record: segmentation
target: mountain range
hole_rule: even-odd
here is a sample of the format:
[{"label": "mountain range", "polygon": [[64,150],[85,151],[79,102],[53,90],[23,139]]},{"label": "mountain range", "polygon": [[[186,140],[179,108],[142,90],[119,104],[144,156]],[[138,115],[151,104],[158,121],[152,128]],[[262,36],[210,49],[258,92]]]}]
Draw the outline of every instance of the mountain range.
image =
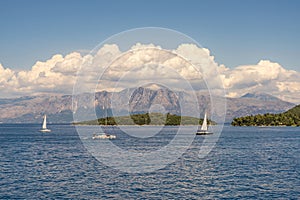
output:
[{"label": "mountain range", "polygon": [[[196,93],[196,95],[199,105],[195,104],[195,100],[193,95],[186,91],[172,91],[162,86],[153,84],[146,86],[126,89],[119,92],[108,92],[106,91],[96,92],[92,99],[90,94],[79,94],[73,97],[72,95],[50,95],[28,96],[16,98],[4,99],[0,99],[0,122],[7,123],[41,123],[43,114],[47,114],[50,123],[69,123],[74,121],[73,116],[74,111],[84,120],[93,119],[93,115],[89,116],[92,110],[99,118],[106,116],[122,116],[130,114],[146,113],[150,111],[155,112],[168,113],[180,115],[182,110],[195,116],[196,106],[199,106],[201,114],[205,111],[210,112],[210,98],[209,93]],[[249,93],[237,98],[226,98],[227,109],[226,114],[225,121],[230,123],[233,118],[247,115],[251,115],[267,113],[278,113],[286,111],[295,105],[268,94],[264,93]],[[221,99],[225,97],[213,97]]]}]

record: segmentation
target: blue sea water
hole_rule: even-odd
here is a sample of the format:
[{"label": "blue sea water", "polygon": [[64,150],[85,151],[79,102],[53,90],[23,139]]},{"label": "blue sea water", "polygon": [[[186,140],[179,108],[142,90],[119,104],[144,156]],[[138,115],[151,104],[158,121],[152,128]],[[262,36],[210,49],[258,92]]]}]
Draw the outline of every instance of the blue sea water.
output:
[{"label": "blue sea water", "polygon": [[[135,174],[123,172],[108,167],[93,157],[86,149],[80,139],[74,127],[69,125],[49,125],[51,133],[39,133],[40,125],[24,124],[0,124],[0,199],[106,199],[110,198],[121,199],[299,199],[300,195],[299,167],[300,155],[300,127],[235,127],[225,126],[221,135],[214,149],[204,158],[198,158],[197,153],[205,136],[197,136],[190,147],[179,159],[163,168],[154,172]],[[155,137],[151,140],[126,140],[126,136],[120,133],[118,129],[113,129],[113,133],[118,137],[113,143],[125,146],[124,141],[130,141],[129,148],[159,148],[162,144],[162,137]],[[176,131],[176,127],[167,127],[163,130],[166,134],[162,136],[171,139],[175,136],[171,131]]]}]

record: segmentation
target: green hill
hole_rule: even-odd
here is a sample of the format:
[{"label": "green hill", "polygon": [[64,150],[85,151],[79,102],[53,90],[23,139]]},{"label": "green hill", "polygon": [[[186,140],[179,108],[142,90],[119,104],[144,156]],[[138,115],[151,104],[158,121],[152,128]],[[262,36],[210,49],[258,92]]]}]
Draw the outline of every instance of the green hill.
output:
[{"label": "green hill", "polygon": [[298,105],[293,108],[285,112],[278,114],[272,114],[268,113],[261,115],[262,114],[257,115],[253,115],[236,118],[234,118],[231,124],[231,125],[236,126],[300,126],[300,105]]},{"label": "green hill", "polygon": [[[181,125],[197,125],[202,124],[203,120],[198,118],[185,116],[180,116],[168,113],[169,114],[155,113],[146,113],[142,114],[135,114],[128,116],[120,116],[114,117],[100,118],[95,120],[72,123],[75,125],[168,125],[172,126]],[[208,123],[212,125],[215,125],[216,123],[208,119]]]}]

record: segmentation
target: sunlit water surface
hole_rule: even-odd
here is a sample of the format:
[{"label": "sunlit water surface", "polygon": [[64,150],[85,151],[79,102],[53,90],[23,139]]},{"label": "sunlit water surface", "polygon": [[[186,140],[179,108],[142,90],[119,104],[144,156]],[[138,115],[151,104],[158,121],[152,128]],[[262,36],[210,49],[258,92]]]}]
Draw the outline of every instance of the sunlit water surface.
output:
[{"label": "sunlit water surface", "polygon": [[[0,124],[0,199],[42,199],[46,198],[55,199],[104,199],[108,198],[125,199],[226,199],[298,199],[300,195],[299,167],[300,153],[300,127],[270,127],[266,128],[250,127],[235,127],[225,126],[220,138],[215,147],[205,158],[200,159],[197,154],[205,136],[197,136],[187,151],[176,161],[159,170],[149,173],[135,174],[122,172],[109,167],[98,161],[84,147],[74,127],[69,125],[50,125],[51,133],[43,133],[39,132],[40,125],[30,125],[20,124],[16,125]],[[146,139],[135,139],[125,135],[115,128],[107,130],[118,136],[114,143],[122,148],[140,151],[150,151],[160,148],[173,138],[177,127],[166,127],[159,136]]]}]

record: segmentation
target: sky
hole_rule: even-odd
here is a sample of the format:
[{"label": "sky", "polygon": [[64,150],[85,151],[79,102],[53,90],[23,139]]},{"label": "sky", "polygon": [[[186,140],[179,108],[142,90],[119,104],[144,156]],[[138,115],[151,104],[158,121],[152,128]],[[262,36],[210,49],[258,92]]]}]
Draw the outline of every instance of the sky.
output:
[{"label": "sky", "polygon": [[300,71],[300,60],[298,59],[300,42],[300,22],[299,1],[269,0],[258,1],[254,0],[226,0],[178,1],[174,0],[156,1],[125,1],[117,0],[107,1],[91,0],[87,1],[71,0],[54,0],[50,1],[30,0],[25,1],[19,0],[0,0],[0,62],[3,66],[18,70],[23,69],[29,69],[39,60],[44,61],[59,53],[65,55],[73,51],[80,50],[92,49],[99,43],[114,34],[133,28],[154,26],[173,29],[188,35],[194,39],[202,46],[209,49],[217,62],[231,68],[244,64],[255,64],[264,58],[279,63],[287,69],[292,69]]},{"label": "sky", "polygon": [[[225,89],[227,97],[238,97],[250,92],[262,92],[271,94],[284,100],[300,104],[300,62],[299,58],[300,34],[300,1],[268,0],[220,0],[178,1],[174,0],[130,1],[113,0],[109,1],[57,0],[46,1],[36,0],[0,0],[0,98],[6,98],[47,93],[72,94],[78,72],[85,77],[82,89],[93,88],[99,77],[96,70],[103,70],[106,65],[125,53],[119,43],[105,46],[98,46],[92,55],[81,54],[94,49],[97,45],[115,34],[131,29],[146,27],[159,27],[171,29],[183,33],[197,41],[200,46],[184,43],[178,45],[169,50],[185,57],[204,73],[198,75],[205,80],[208,87],[217,91],[220,82]],[[123,89],[144,81],[148,82],[158,79],[170,80],[176,90],[182,85],[183,81],[189,80],[195,88],[200,85],[192,80],[199,80],[192,76],[197,74],[187,63],[178,56],[161,51],[159,47],[148,44],[130,44],[129,49],[135,51],[132,55],[128,54],[119,59],[119,65],[106,70],[106,78],[112,79],[102,84],[104,90]],[[87,71],[80,72],[80,66],[87,66]],[[203,66],[207,66],[209,70],[203,71]],[[129,71],[130,75],[124,75],[125,71]],[[124,78],[123,85],[119,78]],[[147,48],[140,51],[136,48]],[[122,40],[129,40],[125,36]],[[162,68],[167,66],[172,68]]]}]

